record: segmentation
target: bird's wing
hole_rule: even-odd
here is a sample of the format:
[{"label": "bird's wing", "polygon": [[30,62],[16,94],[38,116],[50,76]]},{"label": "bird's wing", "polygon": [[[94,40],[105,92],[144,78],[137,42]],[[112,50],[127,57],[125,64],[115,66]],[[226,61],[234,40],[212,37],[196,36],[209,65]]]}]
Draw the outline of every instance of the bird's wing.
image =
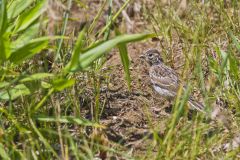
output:
[{"label": "bird's wing", "polygon": [[171,91],[177,92],[177,91],[179,87],[179,80],[177,75],[175,71],[169,67],[164,65],[165,64],[159,64],[161,65],[152,66],[149,73],[151,78],[151,80],[153,84],[165,89],[167,89]]}]

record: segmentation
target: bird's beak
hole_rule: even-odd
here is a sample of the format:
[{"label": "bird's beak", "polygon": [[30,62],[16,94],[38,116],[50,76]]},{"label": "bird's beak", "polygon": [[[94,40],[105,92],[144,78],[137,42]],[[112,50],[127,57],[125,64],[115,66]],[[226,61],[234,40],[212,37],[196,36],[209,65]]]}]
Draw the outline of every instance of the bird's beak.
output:
[{"label": "bird's beak", "polygon": [[141,53],[140,58],[144,59],[146,57],[144,56],[146,55],[142,54]]}]

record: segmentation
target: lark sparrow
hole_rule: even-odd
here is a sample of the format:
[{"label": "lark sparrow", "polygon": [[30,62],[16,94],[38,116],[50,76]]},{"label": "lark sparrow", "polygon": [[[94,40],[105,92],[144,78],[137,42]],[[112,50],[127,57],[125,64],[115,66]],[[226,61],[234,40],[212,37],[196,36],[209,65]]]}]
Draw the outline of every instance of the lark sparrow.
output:
[{"label": "lark sparrow", "polygon": [[[149,74],[154,89],[161,95],[167,98],[173,99],[172,98],[176,97],[178,89],[179,89],[181,83],[175,71],[171,68],[165,65],[158,50],[156,49],[149,49],[151,50],[147,50],[144,54],[140,56],[140,58],[144,58],[148,63],[150,65]],[[188,103],[189,103],[191,107],[199,111],[204,112],[204,106],[200,103],[194,100],[194,99],[191,95],[189,99],[188,98]]]}]

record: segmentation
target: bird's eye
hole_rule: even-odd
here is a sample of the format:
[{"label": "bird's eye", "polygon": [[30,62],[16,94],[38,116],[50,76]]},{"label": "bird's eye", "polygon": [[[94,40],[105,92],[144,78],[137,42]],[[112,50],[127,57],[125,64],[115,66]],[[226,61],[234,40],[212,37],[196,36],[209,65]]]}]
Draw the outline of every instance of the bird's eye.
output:
[{"label": "bird's eye", "polygon": [[154,55],[151,53],[147,56],[152,57]]}]

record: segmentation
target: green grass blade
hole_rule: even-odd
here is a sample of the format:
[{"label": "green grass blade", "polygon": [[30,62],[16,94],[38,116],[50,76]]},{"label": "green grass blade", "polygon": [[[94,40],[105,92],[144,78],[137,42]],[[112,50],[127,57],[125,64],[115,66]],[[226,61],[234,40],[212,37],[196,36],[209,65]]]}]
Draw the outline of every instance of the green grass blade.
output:
[{"label": "green grass blade", "polygon": [[7,87],[11,84],[9,82],[3,81],[4,82],[0,82],[0,89],[6,87]]},{"label": "green grass blade", "polygon": [[53,88],[58,91],[60,91],[64,90],[64,89],[72,86],[73,84],[74,86],[75,80],[73,79],[67,79],[59,78],[61,79],[57,79],[53,81]]},{"label": "green grass blade", "polygon": [[10,19],[10,20],[17,17],[17,16],[30,6],[34,1],[35,0],[14,0],[8,7],[8,19]]},{"label": "green grass blade", "polygon": [[38,136],[39,140],[43,142],[43,143],[46,147],[47,148],[50,150],[57,159],[60,159],[58,155],[51,146],[41,133],[37,128],[32,119],[30,117],[29,121],[33,129],[36,133]]},{"label": "green grass blade", "polygon": [[31,93],[29,89],[23,84],[20,84],[12,88],[7,91],[6,90],[1,92],[0,93],[0,99],[5,100],[13,100],[17,98],[25,95],[29,95]]},{"label": "green grass blade", "polygon": [[239,80],[239,69],[238,65],[239,67],[239,62],[236,56],[231,54],[229,57],[230,69],[230,73],[233,74],[236,80]]},{"label": "green grass blade", "polygon": [[238,51],[239,53],[240,51],[240,45],[239,41],[237,37],[233,35],[233,34],[230,30],[229,34]]},{"label": "green grass blade", "polygon": [[28,27],[28,29],[21,33],[19,37],[16,40],[12,41],[11,47],[12,45],[12,48],[13,46],[12,51],[14,51],[22,47],[30,41],[35,38],[36,38],[39,32],[39,28],[41,24],[42,25],[41,23],[35,23]]},{"label": "green grass blade", "polygon": [[36,120],[43,122],[53,122],[66,123],[70,123],[79,125],[84,126],[90,126],[95,127],[104,128],[103,126],[98,124],[85,119],[79,117],[65,116],[59,118],[55,117],[40,116],[36,116]]},{"label": "green grass blade", "polygon": [[9,58],[11,54],[10,49],[10,43],[11,45],[10,39],[8,34],[4,34],[6,35],[0,35],[0,53],[1,51],[0,56],[0,62],[5,60]]},{"label": "green grass blade", "polygon": [[9,34],[6,33],[6,31],[8,23],[7,19],[7,15],[6,0],[2,0],[0,4],[0,53],[1,51],[0,56],[0,62],[6,60],[10,55],[10,43]]},{"label": "green grass blade", "polygon": [[25,78],[21,79],[20,82],[25,83],[23,82],[27,82],[39,80],[50,77],[53,77],[55,75],[48,73],[37,73],[35,74],[29,75]]},{"label": "green grass blade", "polygon": [[[61,31],[61,36],[64,36],[66,31],[69,17],[69,12],[68,12],[71,8],[72,4],[72,0],[68,0],[68,5],[67,9],[64,14],[64,20],[63,25]],[[64,42],[63,40],[65,39],[61,38],[59,41],[57,49],[57,54],[56,52],[55,60],[59,59],[62,60],[62,56],[61,56],[60,52],[62,48],[63,42]]]},{"label": "green grass blade", "polygon": [[128,4],[129,4],[130,0],[129,0],[125,1],[125,2],[115,15],[113,16],[112,20],[108,22],[106,26],[102,29],[98,35],[99,38],[104,32],[105,34],[105,32],[117,18],[120,14],[121,12],[122,14],[122,12]]},{"label": "green grass blade", "polygon": [[14,28],[14,33],[16,33],[26,29],[28,27],[46,10],[46,0],[41,0],[38,4],[34,6],[35,7],[26,12],[21,15],[15,25],[16,25],[15,30]]},{"label": "green grass blade", "polygon": [[[130,68],[128,53],[126,43],[121,43],[117,45],[117,46],[119,50],[122,63],[124,68],[125,78],[127,82],[128,88],[130,91],[131,87],[131,80],[129,66]],[[117,28],[116,31],[115,31],[117,35],[120,35],[121,34],[119,30],[118,32]]]},{"label": "green grass blade", "polygon": [[229,69],[229,65],[228,61],[229,57],[229,54],[222,50],[220,50],[220,51],[222,58],[221,70],[224,71]]},{"label": "green grass blade", "polygon": [[138,41],[152,37],[156,36],[154,35],[156,34],[134,34],[130,35],[122,35],[118,36],[111,40],[101,43],[93,48],[92,48],[79,56],[78,64],[74,64],[71,68],[66,68],[67,71],[74,72],[85,69],[91,65],[92,63],[103,55],[108,51],[115,47],[119,44],[122,43],[126,43]]},{"label": "green grass blade", "polygon": [[0,142],[0,157],[2,157],[2,159],[6,160],[10,160],[11,159],[8,155],[5,150],[5,148]]},{"label": "green grass blade", "polygon": [[52,94],[53,92],[54,94],[54,90],[55,89],[51,88],[47,91],[49,92],[44,96],[40,102],[38,102],[38,104],[31,107],[31,113],[33,113],[37,111],[40,107],[42,107],[47,100]]},{"label": "green grass blade", "polygon": [[94,27],[95,27],[97,22],[102,15],[102,14],[104,10],[104,8],[106,4],[107,0],[104,0],[104,1],[96,16],[95,16],[93,21],[90,26],[88,30],[88,34],[91,34],[94,29]]},{"label": "green grass blade", "polygon": [[79,56],[82,52],[82,49],[84,44],[84,40],[86,32],[86,28],[84,28],[79,34],[77,41],[73,50],[72,56],[70,61],[68,65],[67,64],[66,68],[73,68],[75,64],[76,66],[78,63]]},{"label": "green grass blade", "polygon": [[18,63],[23,61],[28,58],[29,58],[38,53],[42,50],[46,48],[47,48],[49,39],[49,37],[42,37],[40,38],[39,38],[32,40],[27,44],[13,52],[12,53],[9,59],[11,61],[14,63]]},{"label": "green grass blade", "polygon": [[7,23],[8,25],[7,18],[7,11],[6,4],[6,0],[2,0],[1,2],[0,0],[0,37],[4,34],[7,28]]},{"label": "green grass blade", "polygon": [[109,4],[108,9],[108,15],[106,19],[106,26],[110,25],[108,26],[110,27],[107,27],[104,33],[104,38],[102,39],[107,40],[108,40],[110,35],[110,30],[111,32],[110,26],[112,26],[112,22],[114,21],[112,21],[113,7],[112,0],[108,0],[108,6]]}]

